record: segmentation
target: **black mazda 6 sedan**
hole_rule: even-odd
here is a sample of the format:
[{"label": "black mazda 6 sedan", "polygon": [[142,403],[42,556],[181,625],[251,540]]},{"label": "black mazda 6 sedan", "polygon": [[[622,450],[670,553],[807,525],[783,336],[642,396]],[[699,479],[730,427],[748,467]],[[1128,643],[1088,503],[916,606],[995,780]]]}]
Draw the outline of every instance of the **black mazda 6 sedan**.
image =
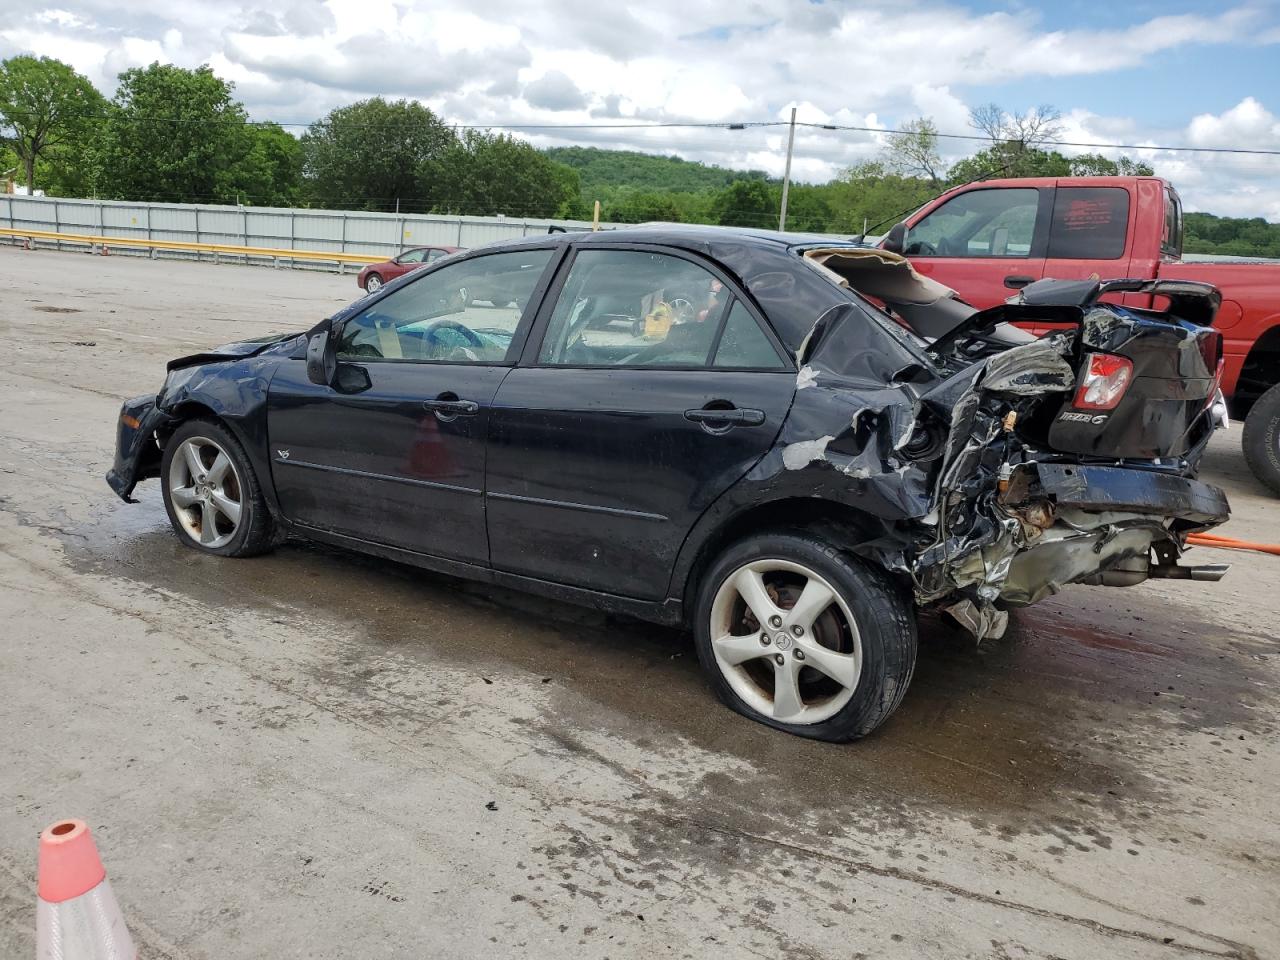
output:
[{"label": "black mazda 6 sedan", "polygon": [[[879,726],[903,700],[916,662],[916,608],[940,608],[980,638],[1000,636],[1010,608],[1032,603],[1070,583],[1125,586],[1153,577],[1218,579],[1221,568],[1179,566],[1187,534],[1222,523],[1229,511],[1221,490],[1195,480],[1196,465],[1213,429],[1220,336],[1211,326],[1219,295],[1210,285],[1133,281],[1036,283],[996,310],[978,312],[894,254],[816,237],[712,228],[650,226],[605,233],[560,234],[477,248],[406,275],[304,332],[236,344],[170,362],[162,390],[123,405],[110,486],[127,501],[140,480],[157,476],[173,530],[191,548],[228,557],[251,557],[292,533],[420,566],[691,629],[711,686],[736,711],[788,732],[829,740],[854,740]],[[1057,332],[1036,340],[1015,324],[1052,325]],[[1120,291],[1134,307],[1105,302]]]}]

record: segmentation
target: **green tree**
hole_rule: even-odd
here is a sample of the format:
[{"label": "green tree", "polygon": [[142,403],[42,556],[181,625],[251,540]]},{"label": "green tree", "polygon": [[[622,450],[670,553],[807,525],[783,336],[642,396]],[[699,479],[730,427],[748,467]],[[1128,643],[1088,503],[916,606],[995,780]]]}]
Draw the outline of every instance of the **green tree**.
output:
[{"label": "green tree", "polygon": [[256,205],[265,206],[295,206],[301,199],[302,146],[298,139],[275,123],[251,124],[244,133],[248,139],[248,148],[241,157],[228,171],[220,192],[230,191]]},{"label": "green tree", "polygon": [[883,161],[890,170],[905,177],[922,177],[936,187],[941,184],[945,173],[945,166],[940,155],[938,130],[931,119],[922,117],[902,124],[898,132],[890,135],[882,154]]},{"label": "green tree", "polygon": [[192,70],[155,62],[147,67],[127,70],[119,75],[119,84],[103,134],[104,193],[123,199],[192,202],[233,201],[237,186],[236,169],[253,147],[244,107],[232,97],[233,85],[217,77],[207,64]]},{"label": "green tree", "polygon": [[427,167],[421,192],[431,197],[434,209],[444,212],[477,215],[505,214],[511,216],[555,217],[561,215],[567,204],[581,195],[576,172],[551,160],[527,142],[507,135],[469,129],[445,151],[439,164]]},{"label": "green tree", "polygon": [[677,201],[675,194],[667,192],[627,190],[603,206],[602,219],[609,221],[623,223],[638,223],[654,221],[673,222],[682,222],[684,218],[681,206]]},{"label": "green tree", "polygon": [[105,101],[88,80],[63,62],[50,58],[19,55],[0,62],[0,137],[12,150],[24,169],[26,186],[34,192],[38,161],[51,159],[89,135],[95,118],[104,109]]},{"label": "green tree", "polygon": [[723,225],[762,228],[777,227],[779,209],[778,204],[767,184],[760,180],[737,180],[716,194],[712,202],[710,213],[715,223]]},{"label": "green tree", "polygon": [[826,199],[832,213],[830,230],[848,233],[879,232],[880,228],[905,216],[938,193],[937,189],[926,180],[901,174],[890,169],[882,162],[872,161],[852,166],[828,186]]},{"label": "green tree", "polygon": [[389,102],[381,98],[373,98],[336,109],[312,125],[302,139],[302,164],[307,196],[312,202],[325,207],[390,211],[400,205],[428,210],[447,199],[442,166],[445,155],[458,144],[455,135],[434,112],[418,103],[405,100]]},{"label": "green tree", "polygon": [[1154,176],[1154,169],[1147,163],[1125,156],[1112,160],[1100,154],[1082,154],[1069,158],[1069,165],[1072,176]]}]

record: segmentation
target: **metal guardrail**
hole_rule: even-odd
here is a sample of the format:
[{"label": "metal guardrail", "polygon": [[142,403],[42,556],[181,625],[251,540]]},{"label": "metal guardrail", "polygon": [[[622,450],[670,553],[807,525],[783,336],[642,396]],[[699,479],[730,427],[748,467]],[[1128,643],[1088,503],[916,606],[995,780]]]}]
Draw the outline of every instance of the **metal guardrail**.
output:
[{"label": "metal guardrail", "polygon": [[209,253],[277,260],[296,260],[338,263],[368,264],[381,262],[387,258],[383,256],[338,252],[256,247],[237,245],[105,236],[10,228],[0,228],[0,235],[29,240],[41,240],[58,243],[77,243],[102,248],[105,254],[112,246],[158,250],[175,250],[196,253]]}]

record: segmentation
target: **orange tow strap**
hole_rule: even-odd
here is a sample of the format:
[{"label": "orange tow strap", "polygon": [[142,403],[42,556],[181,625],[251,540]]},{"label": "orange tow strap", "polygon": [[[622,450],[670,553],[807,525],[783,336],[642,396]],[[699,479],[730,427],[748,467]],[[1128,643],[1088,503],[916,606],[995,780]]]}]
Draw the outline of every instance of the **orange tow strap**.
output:
[{"label": "orange tow strap", "polygon": [[1232,549],[1254,551],[1280,556],[1280,545],[1259,543],[1232,538],[1212,533],[1195,533],[1188,535],[1187,540],[1188,544],[1225,549]]}]

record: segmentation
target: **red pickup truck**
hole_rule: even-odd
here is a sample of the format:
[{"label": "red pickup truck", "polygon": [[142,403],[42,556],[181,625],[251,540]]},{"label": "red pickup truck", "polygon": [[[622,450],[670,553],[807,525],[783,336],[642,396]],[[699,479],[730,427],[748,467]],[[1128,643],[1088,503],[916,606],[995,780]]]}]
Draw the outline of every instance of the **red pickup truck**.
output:
[{"label": "red pickup truck", "polygon": [[[1224,334],[1223,393],[1229,398],[1232,415],[1244,419],[1243,446],[1247,460],[1258,479],[1280,494],[1280,261],[1251,261],[1238,258],[1182,257],[1183,226],[1180,200],[1172,185],[1156,177],[1081,177],[990,180],[960,186],[930,202],[888,233],[881,246],[908,255],[917,271],[954,289],[979,309],[994,306],[1034,280],[1099,278],[1184,279],[1213,283],[1224,299],[1213,325]],[[1128,306],[1164,308],[1149,295],[1125,294],[1114,297]]]}]

